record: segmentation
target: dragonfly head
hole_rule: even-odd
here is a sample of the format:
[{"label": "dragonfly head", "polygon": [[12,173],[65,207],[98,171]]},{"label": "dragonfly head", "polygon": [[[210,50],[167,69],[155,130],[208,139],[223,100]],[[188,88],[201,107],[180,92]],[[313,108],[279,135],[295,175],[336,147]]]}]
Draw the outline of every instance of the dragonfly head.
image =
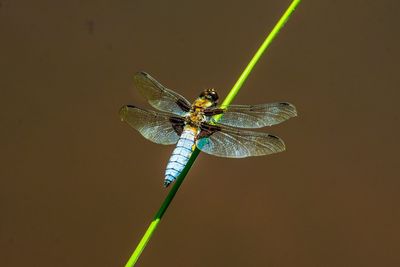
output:
[{"label": "dragonfly head", "polygon": [[218,101],[218,97],[219,99],[217,92],[216,93],[215,89],[211,88],[212,89],[207,89],[202,92],[199,97],[203,99],[205,99],[211,101],[216,104]]}]

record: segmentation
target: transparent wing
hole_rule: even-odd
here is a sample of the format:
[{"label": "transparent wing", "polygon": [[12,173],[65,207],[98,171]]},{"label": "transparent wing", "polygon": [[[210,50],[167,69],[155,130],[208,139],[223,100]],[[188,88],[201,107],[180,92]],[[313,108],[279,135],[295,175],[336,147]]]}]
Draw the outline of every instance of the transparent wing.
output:
[{"label": "transparent wing", "polygon": [[141,94],[145,97],[152,106],[157,109],[165,112],[169,112],[174,114],[182,116],[190,110],[191,104],[184,97],[173,91],[165,87],[148,74],[144,72],[137,72],[134,77],[134,83],[137,88]]},{"label": "transparent wing", "polygon": [[119,113],[121,120],[126,122],[132,127],[137,130],[147,139],[153,142],[166,145],[173,144],[177,143],[179,137],[177,129],[181,127],[183,128],[183,119],[167,116],[169,115],[147,110],[141,109],[137,107],[131,106],[124,106],[120,109]]},{"label": "transparent wing", "polygon": [[258,156],[271,154],[283,151],[285,150],[285,144],[280,138],[266,133],[242,130],[235,129],[230,127],[215,125],[205,124],[205,128],[201,130],[207,132],[202,134],[208,136],[200,139],[196,142],[197,147],[202,151],[209,154],[221,157],[236,158],[242,158],[252,156]]},{"label": "transparent wing", "polygon": [[297,112],[295,106],[289,103],[283,102],[274,103],[255,105],[231,105],[224,111],[222,116],[217,123],[234,127],[245,128],[259,128],[273,125],[278,124],[292,117],[297,116]]}]

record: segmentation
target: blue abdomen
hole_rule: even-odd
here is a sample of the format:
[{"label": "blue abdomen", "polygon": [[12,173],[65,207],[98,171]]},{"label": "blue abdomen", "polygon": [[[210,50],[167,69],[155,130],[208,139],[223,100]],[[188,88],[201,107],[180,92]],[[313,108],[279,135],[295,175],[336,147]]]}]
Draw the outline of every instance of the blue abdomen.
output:
[{"label": "blue abdomen", "polygon": [[176,179],[182,171],[186,165],[194,149],[194,145],[195,135],[193,131],[188,129],[185,129],[182,134],[178,142],[176,147],[173,152],[168,162],[165,174],[164,186],[166,187]]}]

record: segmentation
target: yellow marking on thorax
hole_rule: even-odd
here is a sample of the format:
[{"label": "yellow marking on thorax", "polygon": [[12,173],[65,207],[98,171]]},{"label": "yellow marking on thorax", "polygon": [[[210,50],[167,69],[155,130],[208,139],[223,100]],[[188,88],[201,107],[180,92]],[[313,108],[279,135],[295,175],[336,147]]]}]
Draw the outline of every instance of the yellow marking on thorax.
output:
[{"label": "yellow marking on thorax", "polygon": [[192,112],[190,115],[190,121],[192,121],[194,123],[199,123],[202,119],[202,115],[198,112]]},{"label": "yellow marking on thorax", "polygon": [[206,99],[201,98],[197,98],[192,105],[192,111],[190,112],[189,117],[190,121],[196,124],[201,122],[203,118],[203,111],[208,107],[212,106],[213,103],[210,101]]},{"label": "yellow marking on thorax", "polygon": [[193,104],[194,107],[200,108],[202,109],[210,107],[213,104],[212,101],[206,99],[200,98],[199,98],[195,100]]}]

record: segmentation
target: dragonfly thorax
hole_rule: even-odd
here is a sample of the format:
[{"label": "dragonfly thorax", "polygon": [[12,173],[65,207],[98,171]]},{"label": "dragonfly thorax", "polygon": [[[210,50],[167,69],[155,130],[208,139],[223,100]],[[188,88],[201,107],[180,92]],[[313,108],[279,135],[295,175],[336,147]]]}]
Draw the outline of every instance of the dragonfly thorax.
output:
[{"label": "dragonfly thorax", "polygon": [[211,107],[216,106],[218,97],[215,92],[214,89],[208,89],[204,91],[203,91],[201,95],[194,101],[189,112],[187,113],[186,118],[187,123],[188,123],[194,126],[199,126],[202,122],[206,121],[206,117],[204,114],[204,110]]},{"label": "dragonfly thorax", "polygon": [[204,114],[203,109],[195,109],[194,111],[190,111],[186,117],[186,119],[187,123],[194,126],[198,126],[203,122],[207,119],[206,118]]}]

